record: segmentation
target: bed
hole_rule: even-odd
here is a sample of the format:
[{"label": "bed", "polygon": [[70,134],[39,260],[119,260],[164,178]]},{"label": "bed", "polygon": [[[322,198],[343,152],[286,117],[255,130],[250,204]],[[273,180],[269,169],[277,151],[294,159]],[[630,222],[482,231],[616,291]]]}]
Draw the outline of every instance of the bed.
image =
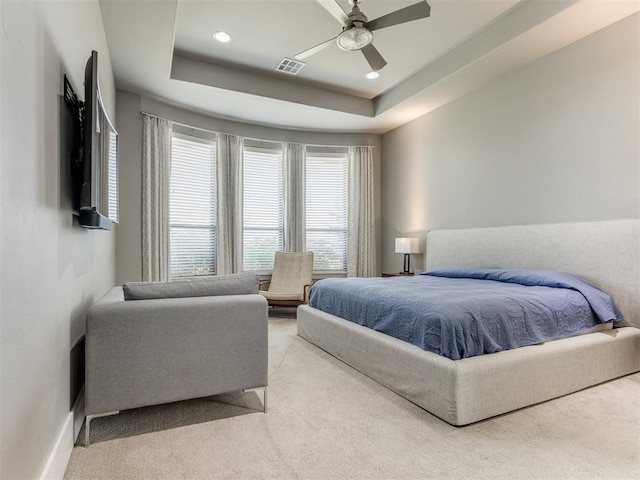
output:
[{"label": "bed", "polygon": [[640,370],[640,219],[599,222],[431,231],[427,237],[427,270],[461,266],[538,269],[574,273],[612,296],[624,317],[610,329],[487,354],[454,360],[309,306],[298,307],[298,335],[450,424],[459,426],[468,424],[574,392]]}]

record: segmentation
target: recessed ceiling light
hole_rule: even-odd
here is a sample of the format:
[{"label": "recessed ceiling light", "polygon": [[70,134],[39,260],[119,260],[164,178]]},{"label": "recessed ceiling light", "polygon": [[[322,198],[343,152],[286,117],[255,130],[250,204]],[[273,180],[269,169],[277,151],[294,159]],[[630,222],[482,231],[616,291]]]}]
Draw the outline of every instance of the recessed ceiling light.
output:
[{"label": "recessed ceiling light", "polygon": [[217,31],[219,32],[214,33],[213,38],[218,41],[224,43],[228,43],[231,39],[230,35],[225,32],[221,31]]},{"label": "recessed ceiling light", "polygon": [[372,71],[372,72],[367,73],[366,77],[369,79],[374,79],[378,78],[380,74],[376,71]]}]

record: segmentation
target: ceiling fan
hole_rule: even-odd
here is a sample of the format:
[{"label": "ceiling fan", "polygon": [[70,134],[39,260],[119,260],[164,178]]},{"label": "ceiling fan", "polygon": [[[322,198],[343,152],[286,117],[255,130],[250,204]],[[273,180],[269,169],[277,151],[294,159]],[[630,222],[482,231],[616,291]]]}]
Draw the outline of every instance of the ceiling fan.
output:
[{"label": "ceiling fan", "polygon": [[349,0],[353,7],[350,13],[346,14],[336,0],[315,0],[333,16],[343,24],[343,30],[339,35],[295,55],[294,59],[301,60],[321,51],[328,47],[335,40],[340,48],[349,51],[360,50],[369,64],[372,70],[377,72],[383,68],[387,63],[372,43],[373,39],[373,31],[430,16],[430,7],[426,0],[422,0],[417,3],[398,10],[370,21],[359,8],[359,0]]}]

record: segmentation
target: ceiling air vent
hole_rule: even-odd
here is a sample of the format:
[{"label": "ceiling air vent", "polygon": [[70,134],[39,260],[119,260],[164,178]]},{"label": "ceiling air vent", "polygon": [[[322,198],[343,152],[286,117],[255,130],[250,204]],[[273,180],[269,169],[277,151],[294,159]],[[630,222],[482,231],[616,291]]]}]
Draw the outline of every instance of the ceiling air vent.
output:
[{"label": "ceiling air vent", "polygon": [[276,70],[282,72],[294,75],[298,74],[299,72],[306,64],[305,62],[301,62],[296,60],[284,57],[281,62],[276,68]]}]

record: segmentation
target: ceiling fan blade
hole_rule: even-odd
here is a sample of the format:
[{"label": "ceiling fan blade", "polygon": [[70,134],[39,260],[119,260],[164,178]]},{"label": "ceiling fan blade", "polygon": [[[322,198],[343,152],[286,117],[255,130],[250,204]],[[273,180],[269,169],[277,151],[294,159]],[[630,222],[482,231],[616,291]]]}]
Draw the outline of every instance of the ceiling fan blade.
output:
[{"label": "ceiling fan blade", "polygon": [[388,27],[427,17],[429,17],[431,8],[429,4],[424,0],[417,3],[372,20],[364,24],[364,27],[371,31],[377,30]]},{"label": "ceiling fan blade", "polygon": [[382,69],[387,63],[376,48],[371,44],[369,44],[361,49],[361,51],[365,57],[370,66],[373,71],[378,71]]},{"label": "ceiling fan blade", "polygon": [[330,46],[330,45],[336,41],[336,37],[332,38],[319,44],[295,55],[294,58],[298,60],[302,60],[319,52]]},{"label": "ceiling fan blade", "polygon": [[347,25],[349,21],[348,15],[344,11],[336,1],[337,0],[315,0],[323,7],[343,25]]}]

